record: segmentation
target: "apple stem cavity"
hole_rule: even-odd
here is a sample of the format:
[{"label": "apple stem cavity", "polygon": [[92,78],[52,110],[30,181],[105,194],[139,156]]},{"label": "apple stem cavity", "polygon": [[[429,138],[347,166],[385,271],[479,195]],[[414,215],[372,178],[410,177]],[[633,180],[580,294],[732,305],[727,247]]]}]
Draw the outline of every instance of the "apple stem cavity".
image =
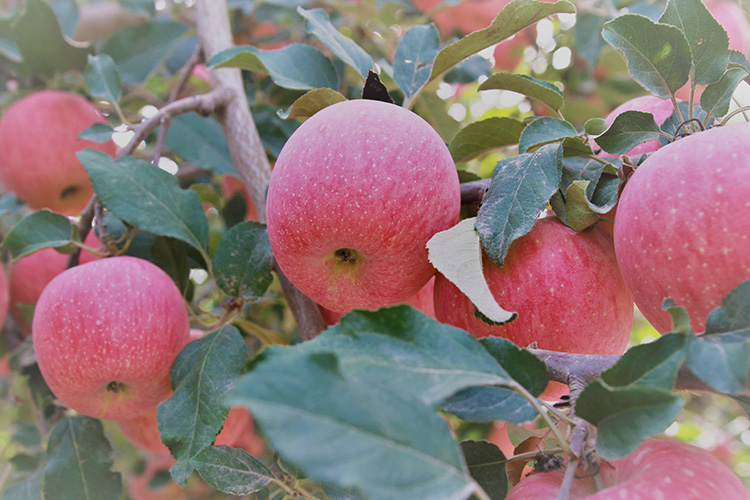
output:
[{"label": "apple stem cavity", "polygon": [[351,263],[350,265],[356,264],[359,254],[356,250],[348,248],[342,248],[335,251],[335,256],[338,261],[342,263]]},{"label": "apple stem cavity", "polygon": [[127,390],[127,386],[122,382],[118,381],[112,381],[107,384],[107,391],[110,392],[117,394],[117,393],[124,392]]}]

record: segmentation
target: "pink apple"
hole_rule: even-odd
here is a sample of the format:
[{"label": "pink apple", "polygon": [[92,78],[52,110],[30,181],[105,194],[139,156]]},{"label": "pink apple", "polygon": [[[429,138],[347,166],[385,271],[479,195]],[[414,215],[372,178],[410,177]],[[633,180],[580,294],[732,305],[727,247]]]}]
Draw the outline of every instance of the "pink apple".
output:
[{"label": "pink apple", "polygon": [[[10,311],[24,334],[27,335],[31,333],[31,327],[27,322],[19,305],[32,305],[36,303],[43,290],[52,279],[66,269],[69,256],[61,253],[52,248],[46,248],[20,259],[13,264],[10,270]],[[93,229],[86,238],[85,243],[88,247],[97,249],[100,247],[100,243]],[[99,258],[94,254],[88,251],[82,251],[80,257],[81,265]]]},{"label": "pink apple", "polygon": [[495,61],[494,68],[500,71],[513,72],[523,59],[524,49],[530,45],[534,37],[534,32],[531,28],[527,28],[511,37],[496,44],[493,54]]},{"label": "pink apple", "polygon": [[[157,409],[156,407],[146,413],[132,419],[121,420],[117,422],[120,429],[127,438],[133,445],[141,450],[155,454],[169,455],[170,451],[163,443],[158,429],[157,416]],[[252,426],[250,414],[245,408],[238,407],[230,410],[223,426],[215,441],[215,445],[224,445],[233,446],[239,441],[241,436]]]},{"label": "pink apple", "polygon": [[[623,354],[629,338],[634,314],[633,302],[617,267],[611,236],[601,227],[595,226],[578,234],[554,217],[547,217],[539,220],[529,233],[513,242],[502,267],[494,264],[485,253],[483,260],[485,278],[494,297],[502,308],[518,313],[517,319],[503,325],[490,325],[475,316],[475,305],[454,285],[439,273],[435,283],[435,310],[438,321],[464,329],[476,337],[499,336],[510,340],[522,348],[535,343],[538,348],[556,351],[592,354]],[[551,383],[543,398],[552,399],[568,391],[562,384]]]},{"label": "pink apple", "polygon": [[5,112],[0,120],[0,180],[7,190],[12,191],[33,209],[47,208],[70,216],[81,212],[93,194],[88,174],[75,155],[79,150],[90,148],[115,156],[115,144],[111,141],[99,144],[77,138],[80,133],[95,123],[105,123],[105,119],[92,103],[73,93],[55,90],[46,90],[33,93],[17,101]]},{"label": "pink apple", "polygon": [[662,309],[663,299],[670,297],[688,310],[695,332],[702,332],[709,312],[720,305],[723,298],[742,281],[750,278],[750,177],[749,122],[715,128],[683,138],[658,150],[637,169],[626,185],[618,204],[614,237],[618,264],[636,304],[649,322],[661,333],[670,332],[672,325],[671,316]]},{"label": "pink apple", "polygon": [[[637,97],[629,100],[617,107],[605,117],[607,127],[611,126],[617,116],[626,111],[640,111],[652,114],[656,123],[660,126],[671,116],[674,111],[674,107],[671,100],[663,100],[651,95]],[[658,139],[639,144],[625,154],[632,156],[656,151],[660,147]],[[619,155],[613,155],[603,151],[599,154],[604,157],[619,157]]]},{"label": "pink apple", "polygon": [[226,200],[231,199],[238,191],[243,196],[247,210],[245,220],[258,220],[257,212],[246,187],[240,178],[230,174],[227,174],[222,177],[220,185],[222,194]]},{"label": "pink apple", "polygon": [[[581,500],[655,500],[704,500],[708,498],[720,498],[724,500],[750,500],[750,492],[731,470],[708,452],[694,446],[676,441],[656,439],[649,439],[630,455],[622,459],[602,463],[600,471],[605,488],[598,492],[590,475],[574,480],[570,498]],[[555,500],[563,480],[563,473],[558,470],[530,475],[519,483],[511,492],[506,500]]]},{"label": "pink apple", "polygon": [[[419,310],[435,319],[434,300],[434,284],[435,280],[433,277],[422,289],[413,296],[403,302]],[[336,324],[347,312],[334,312],[321,307],[321,310],[325,324],[329,326]]]},{"label": "pink apple", "polygon": [[83,414],[97,418],[116,420],[133,418],[152,409],[170,394],[170,370],[174,360],[189,339],[189,321],[186,305],[177,287],[166,273],[148,261],[123,256],[98,260],[69,269],[55,277],[46,287],[38,300],[33,319],[32,330],[33,345],[40,371],[51,390],[64,404]]},{"label": "pink apple", "polygon": [[328,309],[339,312],[355,309],[374,309],[403,302],[422,288],[435,272],[427,257],[426,242],[436,233],[452,226],[458,221],[460,206],[460,189],[455,165],[444,142],[431,126],[416,114],[402,107],[380,101],[359,99],[337,103],[320,111],[301,125],[289,139],[280,153],[271,177],[267,200],[267,219],[269,238],[278,264],[292,283],[315,302]]}]

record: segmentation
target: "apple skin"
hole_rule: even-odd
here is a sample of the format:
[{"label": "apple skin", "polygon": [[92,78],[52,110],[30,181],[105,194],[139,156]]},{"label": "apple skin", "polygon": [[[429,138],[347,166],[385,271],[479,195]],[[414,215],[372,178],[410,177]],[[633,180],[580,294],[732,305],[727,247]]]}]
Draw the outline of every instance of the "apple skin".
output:
[{"label": "apple skin", "polygon": [[[69,256],[58,252],[53,248],[45,248],[18,260],[12,265],[9,275],[10,291],[10,311],[25,336],[31,334],[31,327],[26,321],[18,304],[35,304],[45,287],[54,277],[63,272],[66,268]],[[85,240],[85,245],[92,248],[100,248],[100,243],[94,231],[90,231]],[[83,250],[80,255],[80,265],[95,260],[99,257],[88,251]]]},{"label": "apple skin", "polygon": [[[719,497],[723,500],[750,500],[750,492],[731,470],[708,452],[694,446],[676,441],[657,439],[649,439],[630,455],[622,459],[601,463],[601,475],[605,488],[597,493],[591,477],[574,480],[570,498],[581,500],[702,500]],[[563,480],[563,472],[551,471],[531,475],[524,479],[511,491],[506,500],[555,500]]]},{"label": "apple skin", "polygon": [[43,291],[37,303],[32,324],[32,338],[39,368],[50,389],[65,405],[85,415],[103,419],[116,420],[133,418],[152,409],[170,394],[170,369],[176,357],[189,340],[189,320],[186,305],[177,287],[166,273],[148,261],[124,256],[98,260],[69,269],[54,278]]},{"label": "apple skin", "polygon": [[0,180],[6,189],[13,192],[33,209],[45,208],[68,215],[74,215],[81,212],[93,194],[89,176],[74,153],[89,147],[114,157],[117,148],[112,141],[100,144],[89,141],[76,139],[78,135],[94,123],[106,123],[105,119],[94,105],[82,97],[66,91],[46,90],[33,93],[17,101],[5,112],[0,120]]},{"label": "apple skin", "polygon": [[427,257],[426,243],[435,233],[450,228],[458,221],[460,209],[460,189],[456,167],[444,142],[431,126],[416,114],[396,105],[379,101],[359,99],[337,103],[320,111],[303,123],[291,136],[280,153],[272,172],[267,199],[267,219],[269,239],[278,264],[292,283],[313,301],[330,310],[340,312],[356,309],[374,309],[403,302],[421,289],[435,272]]},{"label": "apple skin", "polygon": [[[431,317],[435,319],[434,298],[434,284],[435,280],[434,276],[426,285],[410,298],[403,302],[421,311]],[[321,310],[325,324],[328,326],[336,325],[347,312],[334,312],[321,307]]]},{"label": "apple skin", "polygon": [[710,129],[681,139],[654,152],[635,172],[626,184],[618,204],[614,236],[618,264],[636,304],[649,322],[662,334],[672,329],[671,316],[662,309],[663,300],[669,296],[688,311],[694,332],[703,332],[708,313],[720,305],[724,297],[742,281],[750,278],[750,253],[747,248],[750,231],[750,153],[747,148],[750,135],[750,123],[741,123]]},{"label": "apple skin", "polygon": [[[491,292],[500,306],[519,315],[516,319],[503,325],[490,325],[475,316],[475,306],[457,287],[439,273],[435,283],[435,311],[438,320],[465,330],[478,338],[493,336],[503,337],[524,348],[535,342],[539,349],[573,353],[621,355],[625,350],[632,326],[634,310],[632,299],[618,270],[611,236],[598,225],[579,233],[567,227],[556,217],[547,217],[539,220],[529,233],[513,242],[502,267],[495,264],[487,255],[483,254],[484,273]],[[554,399],[567,392],[567,386],[552,381],[541,398]]]},{"label": "apple skin", "polygon": [[[117,423],[120,429],[129,441],[140,450],[159,455],[171,455],[168,447],[163,444],[158,428],[157,415],[157,408],[132,419],[118,421]],[[222,429],[216,437],[214,444],[233,446],[239,441],[241,436],[252,426],[252,420],[249,413],[245,408],[238,407],[230,409]]]},{"label": "apple skin", "polygon": [[[629,100],[615,108],[604,118],[608,128],[618,116],[624,112],[633,110],[650,113],[654,116],[656,123],[660,126],[671,116],[674,111],[674,107],[671,100],[664,100],[651,95],[637,97]],[[657,139],[639,144],[625,154],[631,156],[638,155],[655,151],[660,147],[659,140]],[[615,155],[602,151],[599,156],[606,157],[619,157],[619,155]]]}]

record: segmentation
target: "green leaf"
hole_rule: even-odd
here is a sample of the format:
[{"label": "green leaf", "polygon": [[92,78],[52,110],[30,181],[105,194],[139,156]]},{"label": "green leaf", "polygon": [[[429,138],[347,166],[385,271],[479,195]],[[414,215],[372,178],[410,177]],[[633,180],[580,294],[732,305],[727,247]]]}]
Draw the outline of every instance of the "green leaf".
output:
[{"label": "green leaf", "polygon": [[[679,101],[678,106],[680,113],[679,117],[676,110],[661,124],[661,131],[673,137],[678,135],[678,129],[690,115],[690,105],[689,101]],[[707,127],[711,127],[715,121],[712,117],[706,120],[707,114],[697,102],[693,102],[692,116],[700,121],[705,122]],[[660,145],[663,146],[671,142],[671,138],[660,135],[659,140]]]},{"label": "green leaf", "polygon": [[159,235],[172,237],[183,241],[203,252],[208,242],[208,223],[198,196],[194,191],[181,189],[176,178],[150,163],[130,157],[116,161],[107,155],[90,149],[87,149],[76,154],[89,174],[95,192],[106,208],[123,221],[137,228]]},{"label": "green leaf", "polygon": [[519,119],[508,117],[493,117],[471,123],[462,129],[450,143],[449,148],[455,163],[464,162],[486,153],[494,149],[518,143],[525,124]]},{"label": "green leaf", "polygon": [[271,262],[273,255],[265,225],[252,221],[247,221],[234,226],[225,234],[215,252],[213,262],[216,284],[231,297],[236,297],[246,301],[256,301],[260,299],[272,282]]},{"label": "green leaf", "polygon": [[428,258],[431,264],[445,277],[470,299],[480,313],[491,322],[501,324],[512,320],[516,317],[516,313],[506,311],[497,303],[486,281],[483,270],[483,259],[480,240],[475,228],[476,218],[469,218],[461,221],[451,228],[437,233],[427,242]]},{"label": "green leaf", "polygon": [[479,341],[511,377],[518,382],[534,396],[539,396],[546,389],[549,382],[549,373],[545,363],[532,353],[517,346],[509,340],[499,337],[487,337]]},{"label": "green leaf", "polygon": [[663,301],[662,308],[670,314],[673,324],[672,331],[677,333],[692,334],[690,318],[685,308],[677,305],[672,298],[668,298]]},{"label": "green leaf", "polygon": [[443,80],[446,83],[475,83],[482,77],[486,78],[490,76],[492,69],[488,60],[480,55],[476,54],[466,59],[459,63],[444,75]]},{"label": "green leaf", "polygon": [[120,75],[111,56],[107,54],[89,55],[85,73],[88,90],[90,95],[104,99],[112,103],[116,103],[120,100],[122,92]]},{"label": "green leaf", "polygon": [[448,114],[445,102],[433,92],[421,92],[416,101],[414,107],[415,112],[421,116],[432,125],[441,137],[446,143],[450,143],[457,134],[461,128],[461,124]]},{"label": "green leaf", "polygon": [[139,24],[125,27],[106,40],[101,48],[101,52],[110,55],[115,62],[123,83],[142,83],[176,48],[179,42],[188,30],[188,26],[168,19],[162,18]]},{"label": "green leaf", "polygon": [[612,124],[606,132],[596,138],[596,142],[605,151],[611,154],[625,154],[638,145],[647,141],[659,139],[660,129],[651,113],[632,110],[624,112],[617,116]]},{"label": "green leaf", "polygon": [[440,405],[441,410],[454,415],[465,421],[482,423],[494,421],[505,421],[520,424],[528,423],[538,416],[537,410],[522,396],[516,391],[500,387],[471,387],[458,392],[447,399]]},{"label": "green leaf", "polygon": [[538,149],[538,146],[561,140],[568,137],[575,137],[578,133],[573,125],[565,120],[553,117],[541,117],[536,119],[526,126],[521,134],[519,141],[519,153],[526,153],[533,149]]},{"label": "green leaf", "polygon": [[41,468],[30,476],[8,487],[3,493],[2,500],[42,500],[43,469]]},{"label": "green leaf", "polygon": [[187,245],[182,241],[172,238],[160,236],[155,239],[149,250],[150,257],[149,260],[167,273],[174,282],[180,291],[185,294],[189,285],[189,280],[190,266],[187,253]]},{"label": "green leaf", "polygon": [[322,9],[319,8],[307,10],[301,7],[297,7],[297,12],[305,18],[307,32],[317,37],[320,41],[326,47],[345,63],[355,69],[363,78],[367,77],[369,71],[374,68],[374,62],[368,53],[363,49],[352,39],[345,36],[336,29],[331,23],[327,13]]},{"label": "green leaf", "polygon": [[574,4],[566,0],[562,0],[552,3],[544,2],[537,0],[511,0],[498,14],[487,28],[473,32],[441,50],[435,59],[429,81],[434,81],[451,68],[463,60],[505,39],[540,20],[557,13],[572,13],[576,11]]},{"label": "green leaf", "polygon": [[47,462],[44,470],[43,497],[58,500],[120,500],[123,494],[122,479],[120,474],[112,471],[113,463],[113,450],[105,434],[100,421],[89,417],[65,417],[54,428],[49,438],[47,454]]},{"label": "green leaf", "polygon": [[76,230],[66,216],[44,209],[32,213],[22,219],[13,226],[4,238],[0,247],[10,252],[14,260],[20,258],[47,247],[63,248],[69,245],[75,240]]},{"label": "green leaf", "polygon": [[564,223],[576,231],[581,231],[595,223],[600,219],[600,215],[606,213],[614,207],[617,202],[617,195],[619,180],[615,175],[603,173],[607,165],[591,157],[585,156],[573,156],[563,158],[563,172],[560,184],[560,191],[554,195],[550,201],[553,210]]},{"label": "green leaf", "polygon": [[516,92],[537,100],[548,106],[555,111],[561,109],[564,103],[562,92],[554,85],[548,82],[534,78],[529,76],[510,73],[497,73],[490,77],[479,86],[480,91],[493,89],[506,90]]},{"label": "green leaf", "polygon": [[312,116],[319,111],[330,105],[347,100],[345,96],[335,90],[328,88],[321,88],[308,91],[294,102],[290,108],[286,112],[279,111],[279,116],[284,119],[295,118],[307,118]]},{"label": "green leaf", "polygon": [[276,85],[289,89],[303,90],[327,87],[333,89],[338,88],[338,76],[332,62],[319,50],[309,45],[298,43],[294,43],[277,50],[264,50],[249,46],[236,47],[222,51],[215,55],[207,62],[207,66],[216,68],[229,67],[236,67],[250,71],[269,74]]},{"label": "green leaf", "polygon": [[79,19],[79,10],[75,0],[52,0],[50,4],[58,20],[58,22],[65,37],[71,37],[74,35]]},{"label": "green leaf", "polygon": [[710,115],[716,117],[722,117],[728,113],[732,96],[740,82],[749,75],[744,68],[731,68],[723,75],[718,82],[708,85],[702,94],[700,99],[701,107]]},{"label": "green leaf", "polygon": [[155,16],[155,3],[151,0],[119,0],[119,3],[128,10],[137,14],[143,14],[149,16]]},{"label": "green leaf", "polygon": [[614,366],[602,374],[602,380],[611,386],[640,386],[653,387],[669,391],[674,389],[677,373],[685,358],[686,354],[687,335],[672,333],[663,336],[651,343],[638,345],[629,349]]},{"label": "green leaf", "polygon": [[51,77],[54,73],[72,70],[81,70],[86,66],[88,54],[93,53],[93,47],[89,44],[83,44],[67,39],[63,34],[54,11],[49,5],[42,0],[26,0],[24,12],[11,24],[16,47],[23,60],[23,66],[31,72]]},{"label": "green leaf", "polygon": [[393,77],[396,83],[404,92],[406,98],[410,99],[421,91],[429,80],[432,64],[439,50],[439,33],[434,24],[430,23],[429,25],[413,26],[403,35],[397,47],[393,63]]},{"label": "green leaf", "polygon": [[509,486],[507,473],[505,467],[507,460],[503,453],[495,444],[485,441],[463,441],[460,446],[466,461],[470,474],[482,488],[491,500],[503,500],[507,495]]},{"label": "green leaf", "polygon": [[719,79],[727,68],[729,61],[729,39],[726,32],[705,6],[702,0],[673,0],[668,2],[665,11],[658,22],[673,25],[681,30],[685,36],[689,45],[695,72],[693,84],[703,85],[715,82]]},{"label": "green leaf", "polygon": [[205,481],[216,490],[232,495],[249,495],[267,487],[275,477],[271,471],[262,463],[244,450],[232,448],[227,446],[214,446],[205,449],[190,460],[191,464]]},{"label": "green leaf", "polygon": [[112,139],[112,135],[115,131],[111,125],[103,123],[96,123],[81,132],[78,136],[79,139],[83,139],[98,143],[102,143],[107,142]]},{"label": "green leaf", "polygon": [[574,29],[577,53],[587,61],[591,67],[594,67],[599,59],[601,50],[607,45],[601,35],[604,23],[610,20],[611,16],[598,12],[587,12],[580,9],[576,16],[576,23]]},{"label": "green leaf", "polygon": [[539,215],[558,188],[562,174],[562,148],[560,144],[548,144],[531,153],[525,153],[500,161],[495,168],[491,184],[479,212],[476,224],[484,249],[494,262],[501,265],[512,242],[530,231],[534,226]]},{"label": "green leaf", "polygon": [[664,431],[674,420],[684,403],[683,397],[667,391],[641,386],[612,388],[597,380],[590,383],[581,394],[576,404],[576,415],[598,427],[597,450],[604,459],[611,460],[621,458],[635,450],[646,438]]},{"label": "green leaf", "polygon": [[[414,399],[403,399],[399,393],[379,386],[377,377],[352,378],[344,372],[347,363],[332,352],[315,352],[302,355],[273,357],[256,364],[255,369],[240,380],[231,402],[247,406],[261,431],[278,453],[301,470],[307,477],[346,488],[354,487],[371,500],[391,500],[395,498],[419,498],[425,500],[453,498],[465,498],[474,487],[474,482],[465,474],[463,459],[445,420],[428,405],[416,403]],[[433,336],[440,343],[440,335]]]},{"label": "green leaf", "polygon": [[627,61],[628,69],[635,80],[654,95],[666,100],[687,82],[690,72],[691,53],[687,40],[680,30],[671,25],[656,23],[644,16],[636,14],[624,14],[605,24],[602,35],[607,42],[622,53]]},{"label": "green leaf", "polygon": [[172,366],[171,377],[174,394],[158,406],[157,417],[160,435],[174,457],[179,460],[177,470],[186,473],[183,477],[173,472],[173,478],[182,488],[192,468],[190,460],[211,445],[224,424],[229,409],[225,404],[226,396],[231,392],[235,380],[243,373],[247,358],[247,351],[242,337],[235,327],[223,327],[222,329],[189,343],[180,353]]},{"label": "green leaf", "polygon": [[232,162],[224,134],[220,125],[213,117],[203,117],[193,113],[179,115],[173,119],[165,137],[165,144],[176,154],[199,167],[207,169],[219,174],[238,174]]}]

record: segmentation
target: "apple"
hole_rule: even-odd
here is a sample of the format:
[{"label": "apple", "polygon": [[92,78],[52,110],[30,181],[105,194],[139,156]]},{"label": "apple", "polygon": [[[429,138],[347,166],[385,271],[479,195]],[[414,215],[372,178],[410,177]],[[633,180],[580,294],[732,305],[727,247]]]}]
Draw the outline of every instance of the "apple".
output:
[{"label": "apple", "polygon": [[[732,470],[706,451],[697,447],[677,441],[657,439],[649,439],[630,455],[622,459],[602,462],[600,471],[605,488],[597,492],[591,476],[582,471],[582,477],[574,479],[570,498],[582,500],[658,499],[669,500],[704,500],[708,498],[720,498],[724,500],[750,500],[750,492]],[[555,500],[563,480],[563,471],[550,471],[532,474],[521,481],[508,495],[507,500]]]},{"label": "apple", "polygon": [[52,393],[67,406],[83,414],[97,418],[115,420],[134,418],[152,409],[170,394],[170,371],[173,361],[189,340],[189,320],[186,305],[178,288],[166,273],[150,262],[132,257],[121,256],[97,260],[68,269],[54,278],[42,292],[34,312],[32,327],[33,345],[39,368]]},{"label": "apple", "polygon": [[426,242],[436,233],[452,226],[458,221],[460,208],[460,189],[456,167],[444,142],[429,124],[413,112],[396,105],[380,101],[359,99],[333,104],[316,113],[295,131],[282,149],[271,175],[267,198],[267,220],[270,243],[279,266],[297,288],[322,307],[338,312],[354,309],[374,309],[403,302],[421,289],[436,272],[427,259]]},{"label": "apple", "polygon": [[3,356],[5,357],[0,358],[0,378],[7,376],[10,373],[9,360],[10,359],[8,355]]},{"label": "apple", "polygon": [[81,149],[92,148],[114,157],[116,145],[111,141],[99,143],[77,139],[78,135],[93,124],[106,122],[99,110],[89,101],[73,93],[56,90],[45,90],[30,94],[11,105],[0,120],[0,181],[8,191],[12,191],[33,209],[45,208],[68,215],[74,215],[81,212],[93,194],[89,176],[75,155]]},{"label": "apple", "polygon": [[721,305],[724,297],[742,281],[750,278],[750,254],[748,243],[750,231],[750,153],[747,148],[750,135],[750,123],[740,123],[710,129],[681,139],[658,150],[639,166],[625,186],[618,204],[614,238],[618,265],[636,304],[649,322],[662,334],[672,329],[671,316],[662,309],[663,300],[669,296],[689,313],[694,331],[703,332],[708,312]]},{"label": "apple", "polygon": [[238,191],[244,199],[247,210],[245,220],[253,220],[257,222],[258,218],[256,210],[246,186],[244,184],[241,179],[231,174],[223,175],[222,177],[220,185],[223,197],[227,200],[231,199]]},{"label": "apple", "polygon": [[[674,111],[674,107],[671,100],[664,100],[651,95],[646,95],[633,98],[620,105],[610,112],[605,118],[606,126],[610,127],[617,117],[625,111],[640,111],[652,114],[656,123],[660,126],[671,116]],[[659,140],[657,139],[639,144],[625,154],[631,156],[638,155],[655,151],[660,147]],[[602,151],[599,156],[606,157],[619,157],[619,155],[613,155]]]},{"label": "apple", "polygon": [[[413,296],[403,302],[417,309],[435,319],[434,298],[434,277],[428,283]],[[321,310],[325,324],[329,326],[336,324],[347,312],[335,312],[321,307]]]},{"label": "apple", "polygon": [[[709,11],[713,16],[722,26],[726,31],[729,38],[729,48],[741,52],[747,56],[750,56],[750,24],[746,15],[742,7],[732,0],[704,0],[704,4]],[[675,93],[676,97],[688,101],[690,93],[690,85],[686,84]],[[695,101],[699,100],[701,94],[705,86],[696,86]]]},{"label": "apple", "polygon": [[9,281],[4,267],[0,263],[0,329],[2,328],[5,322],[9,308],[10,298]]},{"label": "apple", "polygon": [[[43,290],[52,279],[66,269],[69,256],[58,252],[53,248],[45,248],[18,260],[12,265],[9,275],[10,289],[10,311],[25,336],[31,333],[31,328],[18,304],[32,305],[36,303]],[[100,248],[100,243],[93,230],[86,236],[85,245],[91,248]],[[98,256],[84,249],[80,256],[80,263],[84,264],[98,258]]]},{"label": "apple", "polygon": [[[157,416],[157,407],[133,419],[119,420],[117,423],[121,431],[134,446],[141,450],[159,455],[169,455],[170,451],[163,443],[158,429]],[[230,409],[224,424],[215,441],[215,445],[223,445],[234,446],[245,432],[253,425],[249,412],[244,408],[238,407]]]},{"label": "apple", "polygon": [[[517,319],[502,325],[491,325],[477,318],[474,304],[456,286],[439,273],[435,282],[435,310],[438,321],[461,328],[478,338],[493,336],[503,337],[524,348],[534,343],[541,349],[573,353],[618,355],[624,352],[630,335],[634,311],[633,302],[617,267],[611,236],[598,225],[578,233],[567,227],[556,216],[539,219],[530,232],[512,243],[501,268],[483,253],[484,276],[494,297],[502,308],[518,313]],[[542,398],[555,399],[568,391],[563,384],[552,382]]]},{"label": "apple", "polygon": [[495,60],[494,68],[500,71],[512,72],[519,65],[523,58],[525,48],[530,45],[534,38],[534,31],[530,29],[526,29],[517,33],[510,38],[502,41],[495,45],[493,56]]}]

